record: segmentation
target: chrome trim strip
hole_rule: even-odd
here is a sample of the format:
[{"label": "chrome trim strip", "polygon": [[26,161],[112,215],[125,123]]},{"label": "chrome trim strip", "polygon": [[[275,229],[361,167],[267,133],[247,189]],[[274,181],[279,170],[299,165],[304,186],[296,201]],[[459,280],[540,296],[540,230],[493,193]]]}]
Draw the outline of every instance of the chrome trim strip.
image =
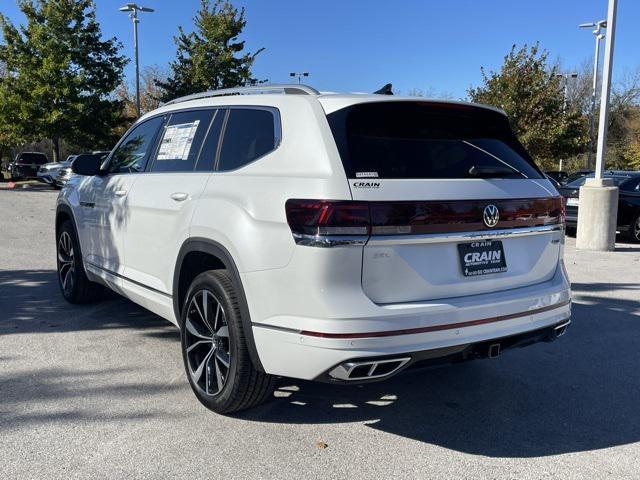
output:
[{"label": "chrome trim strip", "polygon": [[351,236],[331,235],[309,235],[293,233],[293,236],[296,244],[304,246],[327,248],[346,246],[362,246],[366,244],[369,237],[368,235],[355,235]]},{"label": "chrome trim strip", "polygon": [[87,266],[91,267],[97,270],[108,274],[114,277],[116,277],[133,284],[143,288],[157,294],[164,296],[168,298],[172,298],[172,295],[161,291],[134,280],[131,279],[111,270],[101,267],[95,264],[90,262],[86,262]]},{"label": "chrome trim strip", "polygon": [[563,230],[563,225],[559,224],[511,229],[505,229],[485,231],[462,232],[434,234],[402,235],[374,235],[370,237],[368,244],[373,246],[395,244],[411,244],[434,243],[459,242],[489,239],[494,239],[525,236],[544,234]]}]

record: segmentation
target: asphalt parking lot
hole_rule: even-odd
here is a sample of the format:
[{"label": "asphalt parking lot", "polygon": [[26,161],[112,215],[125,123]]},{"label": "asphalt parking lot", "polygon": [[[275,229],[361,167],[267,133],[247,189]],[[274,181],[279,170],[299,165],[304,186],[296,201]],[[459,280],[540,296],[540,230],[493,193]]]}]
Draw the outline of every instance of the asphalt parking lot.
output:
[{"label": "asphalt parking lot", "polygon": [[53,224],[56,191],[35,187],[8,190],[0,187],[0,478],[152,478],[175,477],[206,478],[438,478],[640,478],[640,245],[620,244],[616,253],[590,253],[573,249],[574,239],[567,239],[566,262],[574,287],[573,325],[561,340],[507,353],[498,358],[402,375],[386,382],[357,387],[339,387],[281,379],[274,399],[265,405],[235,418],[219,416],[203,408],[192,394],[183,371],[177,330],[165,321],[119,297],[88,306],[70,306],[62,300],[56,283]]}]

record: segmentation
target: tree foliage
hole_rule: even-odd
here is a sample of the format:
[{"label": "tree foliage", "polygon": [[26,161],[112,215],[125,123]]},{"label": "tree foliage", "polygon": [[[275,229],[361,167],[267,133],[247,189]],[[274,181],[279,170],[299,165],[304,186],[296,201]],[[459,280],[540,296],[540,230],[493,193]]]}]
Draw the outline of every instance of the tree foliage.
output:
[{"label": "tree foliage", "polygon": [[526,45],[519,49],[514,45],[504,61],[499,71],[482,72],[483,86],[469,89],[468,94],[472,101],[492,105],[503,109],[508,115],[516,135],[536,160],[544,168],[556,167],[559,159],[569,157],[582,152],[588,141],[586,130],[587,124],[585,118],[578,109],[569,104],[563,113],[564,99],[561,81],[556,75],[558,67],[548,65],[548,52],[541,50],[537,44],[530,47]]},{"label": "tree foliage", "polygon": [[261,48],[254,53],[243,53],[246,43],[238,39],[246,24],[244,8],[238,10],[226,0],[215,0],[212,5],[211,0],[201,0],[201,6],[194,20],[195,30],[189,34],[180,26],[178,36],[174,37],[177,48],[176,58],[170,65],[171,73],[167,80],[157,82],[163,91],[161,99],[165,101],[181,96],[208,90],[256,84],[262,82],[252,77],[251,68],[257,55],[265,49]]},{"label": "tree foliage", "polygon": [[[140,95],[141,115],[160,107],[160,98],[162,92],[157,84],[158,81],[166,79],[167,75],[164,69],[156,65],[151,65],[143,68],[140,75]],[[131,123],[132,123],[138,118],[136,109],[135,84],[132,82],[123,81],[116,90],[116,97],[122,102],[122,109],[123,123],[118,133],[123,134]]]},{"label": "tree foliage", "polygon": [[0,80],[0,142],[16,143],[51,138],[56,146],[61,138],[84,148],[93,149],[111,147],[113,128],[120,122],[121,104],[111,95],[117,85],[121,83],[126,59],[119,54],[120,45],[115,38],[103,40],[99,24],[96,19],[94,0],[19,0],[19,6],[26,19],[26,24],[16,27],[4,16],[0,15],[0,21],[4,41],[0,46],[0,63],[4,64],[7,73]]}]

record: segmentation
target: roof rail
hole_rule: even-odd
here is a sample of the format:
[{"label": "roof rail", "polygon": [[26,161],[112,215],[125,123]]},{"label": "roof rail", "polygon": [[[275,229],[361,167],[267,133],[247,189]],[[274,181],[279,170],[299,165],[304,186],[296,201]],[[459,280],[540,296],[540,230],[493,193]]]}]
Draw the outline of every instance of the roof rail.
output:
[{"label": "roof rail", "polygon": [[288,94],[317,95],[321,94],[313,88],[303,84],[270,84],[272,85],[249,86],[207,91],[177,98],[163,104],[169,105],[198,99],[221,96],[256,94],[281,93]]}]

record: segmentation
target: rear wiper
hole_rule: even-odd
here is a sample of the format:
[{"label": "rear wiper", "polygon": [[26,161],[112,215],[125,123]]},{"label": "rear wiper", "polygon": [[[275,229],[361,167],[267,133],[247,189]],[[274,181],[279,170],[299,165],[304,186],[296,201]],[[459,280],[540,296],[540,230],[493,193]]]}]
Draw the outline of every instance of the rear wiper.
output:
[{"label": "rear wiper", "polygon": [[470,176],[482,178],[501,178],[510,177],[514,175],[522,176],[521,172],[515,169],[506,167],[496,166],[479,166],[475,165],[470,168],[468,172]]}]

